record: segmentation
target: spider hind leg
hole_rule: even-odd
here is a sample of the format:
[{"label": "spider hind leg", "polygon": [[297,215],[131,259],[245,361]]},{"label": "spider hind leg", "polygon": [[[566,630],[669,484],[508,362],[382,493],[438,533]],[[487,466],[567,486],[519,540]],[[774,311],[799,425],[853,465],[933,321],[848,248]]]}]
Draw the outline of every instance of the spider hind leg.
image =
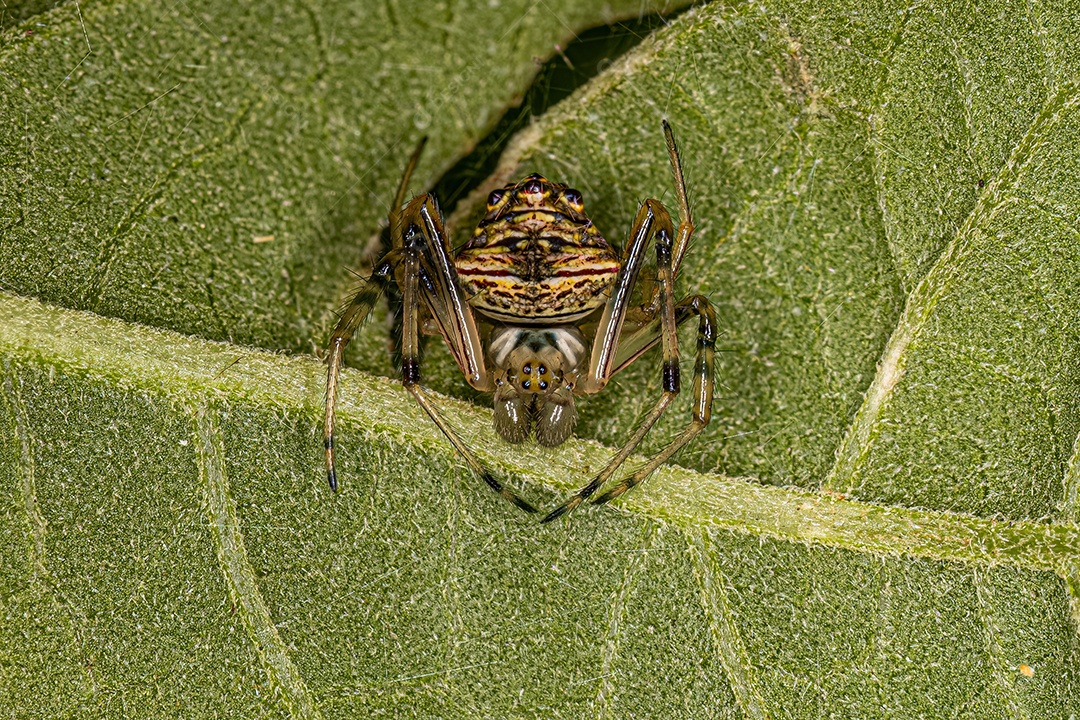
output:
[{"label": "spider hind leg", "polygon": [[711,409],[714,386],[714,361],[716,334],[716,324],[714,311],[710,302],[702,296],[696,295],[683,300],[677,307],[677,313],[681,315],[679,322],[695,315],[699,318],[696,355],[694,369],[693,406],[691,423],[672,441],[641,468],[593,500],[593,505],[605,504],[640,483],[661,465],[667,462],[707,426],[711,417]]}]

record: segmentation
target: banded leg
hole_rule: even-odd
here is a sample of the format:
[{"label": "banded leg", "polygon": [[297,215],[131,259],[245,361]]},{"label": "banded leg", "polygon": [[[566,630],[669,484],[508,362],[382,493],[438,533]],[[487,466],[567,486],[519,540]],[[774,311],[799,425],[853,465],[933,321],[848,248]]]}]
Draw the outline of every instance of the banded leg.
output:
[{"label": "banded leg", "polygon": [[[671,221],[666,211],[657,201],[649,200],[643,206],[642,211],[649,210],[648,216],[654,213],[660,219],[659,227],[655,233],[657,262],[657,288],[659,312],[658,322],[659,338],[663,346],[663,393],[656,403],[631,436],[600,473],[570,498],[547,515],[542,522],[549,522],[574,509],[608,481],[636,448],[674,399],[680,389],[676,318],[673,295],[672,244]],[[619,342],[613,342],[606,350],[604,364],[594,370],[599,373],[604,372],[610,373],[604,379],[614,372]],[[642,236],[639,231],[635,236],[635,240],[640,240]],[[594,349],[594,359],[598,356]],[[591,368],[590,375],[595,371]]]},{"label": "banded leg", "polygon": [[337,482],[334,453],[334,433],[338,378],[345,348],[359,326],[365,320],[380,296],[390,284],[394,269],[393,250],[377,264],[371,276],[349,302],[331,336],[329,346],[327,384],[325,402],[324,427],[324,444],[328,483],[333,492],[337,492]]},{"label": "banded leg", "polygon": [[[372,275],[348,302],[330,338],[328,350],[328,370],[324,417],[324,444],[328,483],[333,492],[337,492],[337,482],[334,453],[334,430],[338,379],[345,349],[358,328],[368,316],[381,294],[385,293],[391,282],[397,253],[392,248],[376,265]],[[409,182],[426,142],[426,137],[421,139],[410,157],[389,211],[389,224],[392,236],[399,225],[401,210]]]},{"label": "banded leg", "polygon": [[[535,513],[536,509],[499,482],[481,463],[435,406],[420,384],[418,316],[421,291],[437,319],[453,317],[454,310],[446,308],[438,294],[437,267],[432,269],[424,261],[433,251],[432,244],[444,245],[442,235],[425,233],[424,217],[423,209],[431,202],[430,196],[420,196],[413,201],[402,216],[403,237],[403,257],[398,276],[403,298],[402,371],[403,384],[476,474],[484,480],[490,488],[525,512]],[[447,329],[443,324],[447,320],[439,320],[445,336]],[[469,358],[470,362],[482,362],[482,358]],[[451,287],[459,287],[455,281]],[[455,341],[463,340],[455,335]]]},{"label": "banded leg", "polygon": [[660,466],[668,461],[707,426],[710,420],[714,388],[714,362],[716,335],[716,326],[714,310],[709,300],[697,294],[678,303],[677,311],[682,321],[696,314],[699,319],[697,349],[694,368],[694,401],[691,424],[641,468],[591,502],[595,504],[603,504],[619,496],[640,483]]},{"label": "banded leg", "polygon": [[576,393],[593,394],[603,389],[615,370],[615,361],[627,312],[630,308],[631,294],[643,264],[649,241],[655,237],[658,249],[664,237],[670,257],[671,239],[673,231],[670,214],[660,202],[650,198],[643,202],[635,218],[620,270],[600,319],[593,342],[588,374],[578,385]]},{"label": "banded leg", "polygon": [[[573,496],[546,516],[542,522],[549,522],[575,508],[609,480],[644,438],[679,392],[679,374],[674,295],[674,279],[685,255],[694,228],[679,151],[670,125],[664,120],[663,125],[681,218],[677,231],[673,230],[670,215],[660,202],[650,199],[643,204],[635,221],[623,266],[600,322],[594,342],[589,375],[581,391],[589,394],[602,389],[612,375],[660,340],[664,345],[663,394],[629,439],[599,474]],[[657,265],[656,284],[648,301],[638,310],[641,320],[638,329],[628,334],[631,340],[630,356],[620,348],[625,342],[623,326],[629,306],[630,293],[637,278],[647,241],[656,235]]]},{"label": "banded leg", "polygon": [[673,230],[670,214],[658,200],[648,199],[642,205],[635,219],[620,271],[610,297],[604,309],[593,343],[589,374],[578,391],[587,394],[599,392],[615,372],[627,363],[617,362],[623,327],[630,301],[630,295],[639,274],[648,240],[654,235],[659,239],[662,234],[667,237],[669,274],[668,291],[672,295],[665,301],[659,276],[661,269],[658,261],[657,282],[647,303],[639,309],[642,320],[638,326],[646,325],[661,312],[663,301],[668,303],[673,295],[673,281],[679,270],[688,247],[694,228],[680,155],[670,124],[664,119],[662,123],[680,211],[680,223],[677,230]]},{"label": "banded leg", "polygon": [[[681,161],[681,156],[671,127],[665,118],[662,123],[674,181],[675,191],[679,209],[680,224],[675,232],[672,255],[672,276],[677,277],[695,227],[693,221]],[[659,309],[660,294],[657,288],[653,293],[649,302],[644,308],[646,317],[652,317]]]},{"label": "banded leg", "polygon": [[681,161],[681,156],[676,143],[673,132],[666,118],[662,123],[665,135],[665,139],[673,174],[676,194],[679,206],[680,224],[676,232],[673,249],[672,271],[673,277],[677,276],[689,245],[690,240],[695,228],[692,217]]},{"label": "banded leg", "polygon": [[433,196],[426,194],[413,199],[404,211],[402,227],[409,236],[400,242],[416,245],[422,253],[421,277],[424,298],[459,368],[471,386],[478,391],[490,391],[494,389],[493,379],[486,367],[485,354],[475,318],[459,281],[441,215]]}]

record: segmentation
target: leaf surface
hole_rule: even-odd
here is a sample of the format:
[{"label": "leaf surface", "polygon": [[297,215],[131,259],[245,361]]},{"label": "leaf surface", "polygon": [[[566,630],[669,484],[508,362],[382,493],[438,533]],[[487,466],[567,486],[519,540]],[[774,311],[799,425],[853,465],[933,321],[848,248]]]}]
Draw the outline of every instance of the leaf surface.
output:
[{"label": "leaf surface", "polygon": [[[346,370],[341,391],[341,494],[324,488],[319,435],[325,370],[315,360],[242,347],[299,350],[321,341],[358,246],[374,233],[411,142],[427,131],[433,140],[415,185],[427,184],[482,134],[569,31],[635,8],[489,7],[252,6],[224,13],[189,5],[104,4],[58,7],[31,36],[12,28],[0,53],[6,123],[0,131],[0,284],[0,356],[4,357],[0,456],[0,704],[24,716],[748,717],[1067,718],[1079,711],[1077,361],[1078,98],[1075,17],[1047,4],[868,6],[852,3],[701,6],[682,15],[515,138],[494,178],[453,219],[459,238],[489,186],[536,170],[579,187],[596,225],[620,243],[642,198],[673,199],[659,119],[675,126],[691,184],[697,231],[678,289],[711,297],[722,329],[714,420],[703,437],[614,508],[583,512],[546,527],[515,512],[473,477],[397,383]],[[578,437],[555,451],[494,441],[488,410],[448,397],[437,400],[486,464],[530,499],[548,506],[598,470],[659,393],[660,361],[651,351],[584,407]],[[433,344],[424,370],[434,387],[464,396],[446,353]],[[689,420],[684,403],[675,404],[643,449],[654,452]],[[372,322],[355,357],[361,366],[380,370],[384,331]],[[681,345],[687,371],[694,346],[691,331]]]}]

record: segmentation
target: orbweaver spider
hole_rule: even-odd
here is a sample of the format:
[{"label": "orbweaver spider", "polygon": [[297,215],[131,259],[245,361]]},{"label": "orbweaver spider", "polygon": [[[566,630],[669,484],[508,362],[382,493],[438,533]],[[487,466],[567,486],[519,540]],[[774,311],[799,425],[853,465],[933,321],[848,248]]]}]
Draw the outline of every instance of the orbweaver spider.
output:
[{"label": "orbweaver spider", "polygon": [[[577,507],[610,480],[681,391],[676,327],[692,316],[699,318],[691,423],[645,465],[591,501],[602,505],[640,483],[702,431],[710,421],[716,332],[714,310],[708,299],[697,294],[675,302],[673,285],[694,229],[678,150],[670,125],[662,122],[681,218],[677,230],[665,206],[651,197],[640,205],[622,256],[602,237],[585,213],[580,192],[535,174],[491,192],[485,214],[469,242],[454,255],[434,196],[422,193],[401,209],[423,142],[411,156],[388,216],[393,247],[377,262],[370,278],[349,301],[329,340],[324,439],[329,484],[335,491],[334,426],[337,382],[345,347],[391,282],[399,287],[403,302],[402,381],[407,389],[469,465],[495,491],[526,512],[537,511],[489,473],[436,408],[420,384],[418,332],[440,334],[468,383],[478,391],[494,393],[494,428],[508,443],[521,443],[532,433],[539,444],[556,447],[571,435],[575,418],[574,397],[600,392],[612,376],[659,342],[663,348],[662,394],[619,451],[592,480],[542,519],[546,523]],[[656,279],[640,306],[632,306],[631,297],[651,239],[656,249]]]}]

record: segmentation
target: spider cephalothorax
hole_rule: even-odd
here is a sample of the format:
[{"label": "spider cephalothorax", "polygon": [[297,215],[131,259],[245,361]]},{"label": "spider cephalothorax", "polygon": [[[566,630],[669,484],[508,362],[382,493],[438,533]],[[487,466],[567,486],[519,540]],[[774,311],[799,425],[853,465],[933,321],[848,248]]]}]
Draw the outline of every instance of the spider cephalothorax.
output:
[{"label": "spider cephalothorax", "polygon": [[[518,444],[532,435],[540,445],[558,446],[571,435],[575,419],[574,396],[599,392],[613,375],[659,342],[663,348],[662,395],[613,459],[586,485],[543,519],[549,521],[576,507],[609,480],[637,446],[681,390],[676,325],[692,317],[699,318],[691,424],[640,469],[592,501],[601,504],[634,487],[703,430],[711,415],[715,321],[711,303],[699,294],[675,303],[673,286],[693,229],[679,155],[670,126],[663,124],[682,219],[676,230],[664,205],[651,198],[642,203],[622,253],[617,252],[588,219],[579,191],[535,174],[491,192],[485,214],[469,242],[454,255],[433,196],[418,195],[402,210],[407,184],[423,144],[412,156],[389,216],[393,247],[376,265],[370,279],[350,301],[330,339],[324,439],[329,483],[336,490],[333,429],[337,378],[345,345],[390,282],[399,285],[404,312],[401,345],[403,383],[468,463],[493,489],[529,513],[535,509],[489,474],[431,402],[420,384],[418,333],[424,328],[441,335],[470,386],[494,394],[494,427],[505,440]],[[656,281],[640,306],[631,308],[631,296],[650,241],[656,248]]]}]

